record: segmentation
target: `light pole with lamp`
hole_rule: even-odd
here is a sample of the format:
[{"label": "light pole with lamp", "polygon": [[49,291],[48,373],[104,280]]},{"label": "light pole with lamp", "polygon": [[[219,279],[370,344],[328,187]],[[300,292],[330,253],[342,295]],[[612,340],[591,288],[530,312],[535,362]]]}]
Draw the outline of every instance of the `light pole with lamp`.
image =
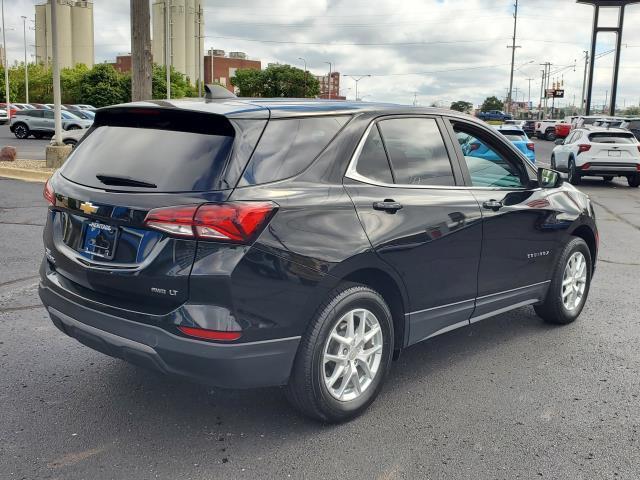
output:
[{"label": "light pole with lamp", "polygon": [[364,78],[371,77],[371,76],[372,75],[369,74],[365,75],[356,76],[350,75],[344,75],[351,78],[355,81],[355,98],[356,102],[361,100],[358,95],[358,82]]},{"label": "light pole with lamp", "polygon": [[298,59],[303,61],[304,63],[304,80],[303,95],[306,99],[307,85],[307,64],[306,59],[302,58],[303,57],[298,57]]},{"label": "light pole with lamp", "polygon": [[325,61],[324,63],[329,65],[329,72],[328,76],[327,87],[328,99],[331,99],[331,82],[332,66],[332,62]]},{"label": "light pole with lamp", "polygon": [[27,17],[23,15],[21,17],[23,20],[23,29],[24,51],[24,57],[25,79],[25,103],[29,103],[29,90],[28,69],[27,48],[26,27],[26,23]]},{"label": "light pole with lamp", "polygon": [[8,60],[7,56],[5,28],[4,7],[4,0],[2,0],[1,6],[2,20],[2,34],[3,38],[4,60],[5,88],[6,102],[6,107],[7,113],[10,118],[11,114],[11,108],[9,90]]}]

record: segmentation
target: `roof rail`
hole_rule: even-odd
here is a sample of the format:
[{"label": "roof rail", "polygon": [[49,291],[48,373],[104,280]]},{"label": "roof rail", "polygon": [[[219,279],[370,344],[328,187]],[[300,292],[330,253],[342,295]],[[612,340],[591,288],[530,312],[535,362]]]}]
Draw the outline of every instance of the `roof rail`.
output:
[{"label": "roof rail", "polygon": [[226,88],[220,85],[214,84],[205,84],[204,88],[205,90],[205,99],[210,100],[224,99],[233,98],[237,98],[235,94],[231,92]]}]

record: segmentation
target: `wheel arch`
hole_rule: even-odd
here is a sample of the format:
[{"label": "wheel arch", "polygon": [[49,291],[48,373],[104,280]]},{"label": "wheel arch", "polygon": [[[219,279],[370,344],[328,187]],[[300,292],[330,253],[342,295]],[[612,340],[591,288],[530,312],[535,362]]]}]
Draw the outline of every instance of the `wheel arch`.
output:
[{"label": "wheel arch", "polygon": [[397,358],[401,350],[406,344],[406,340],[408,336],[408,327],[405,314],[408,310],[408,303],[405,290],[404,285],[389,272],[385,269],[377,267],[365,267],[350,272],[343,275],[340,279],[341,282],[352,282],[362,284],[378,292],[384,299],[388,305],[391,311],[394,328],[394,358]]},{"label": "wheel arch", "polygon": [[597,235],[590,226],[583,224],[577,227],[571,232],[571,236],[582,238],[588,246],[590,252],[592,265],[592,272],[595,268],[595,265],[597,257],[598,243]]}]

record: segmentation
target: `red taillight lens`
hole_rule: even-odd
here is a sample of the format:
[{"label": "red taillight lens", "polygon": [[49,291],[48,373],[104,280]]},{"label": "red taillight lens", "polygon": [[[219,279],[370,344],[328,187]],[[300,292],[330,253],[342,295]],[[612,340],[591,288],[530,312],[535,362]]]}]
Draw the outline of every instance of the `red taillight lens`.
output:
[{"label": "red taillight lens", "polygon": [[149,227],[182,237],[238,243],[248,243],[257,236],[276,210],[277,206],[271,202],[236,202],[232,203],[192,205],[153,209],[148,213],[144,223]]},{"label": "red taillight lens", "polygon": [[221,331],[190,327],[183,326],[179,326],[178,329],[183,333],[190,336],[198,338],[210,340],[229,341],[238,340],[241,336],[241,332],[237,331]]},{"label": "red taillight lens", "polygon": [[637,164],[636,167],[637,171],[639,171],[640,173],[640,164]]},{"label": "red taillight lens", "polygon": [[589,151],[591,147],[591,145],[585,144],[580,144],[578,150],[578,154],[584,152]]},{"label": "red taillight lens", "polygon": [[640,145],[637,146],[639,147],[637,147],[640,152]]},{"label": "red taillight lens", "polygon": [[52,206],[56,206],[56,200],[54,191],[49,182],[49,180],[47,180],[44,187],[43,192],[43,196],[48,203]]},{"label": "red taillight lens", "polygon": [[583,170],[587,170],[591,167],[590,163],[586,163],[580,167]]},{"label": "red taillight lens", "polygon": [[532,151],[535,151],[535,144],[532,142],[528,143],[527,144],[527,148]]}]

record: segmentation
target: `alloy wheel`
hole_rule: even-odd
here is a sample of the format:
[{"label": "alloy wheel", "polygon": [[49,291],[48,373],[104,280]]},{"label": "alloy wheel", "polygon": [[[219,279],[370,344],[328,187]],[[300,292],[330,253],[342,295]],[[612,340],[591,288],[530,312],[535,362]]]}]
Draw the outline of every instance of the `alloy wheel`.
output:
[{"label": "alloy wheel", "polygon": [[22,126],[23,125],[18,125],[17,127],[16,125],[14,132],[16,137],[20,139],[24,139],[28,136],[26,127]]},{"label": "alloy wheel", "polygon": [[339,401],[351,401],[361,396],[373,382],[380,369],[384,341],[381,327],[377,317],[370,311],[362,308],[349,311],[338,320],[332,329],[325,343],[322,360],[322,367],[323,380],[330,394]]},{"label": "alloy wheel", "polygon": [[561,290],[563,304],[568,311],[572,311],[580,305],[584,296],[587,278],[587,262],[582,252],[577,251],[571,255],[565,267],[563,277]]}]

